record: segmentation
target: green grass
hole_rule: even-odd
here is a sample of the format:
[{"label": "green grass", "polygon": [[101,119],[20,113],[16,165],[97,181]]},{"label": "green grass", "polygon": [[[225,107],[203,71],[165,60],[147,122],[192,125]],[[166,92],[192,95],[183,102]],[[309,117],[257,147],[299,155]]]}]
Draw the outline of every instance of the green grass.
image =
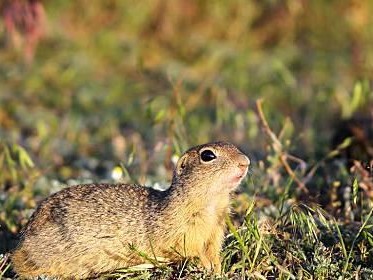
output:
[{"label": "green grass", "polygon": [[[171,180],[173,164],[170,160],[193,145],[215,140],[227,140],[240,146],[253,162],[249,174],[233,202],[233,213],[228,222],[229,228],[222,252],[224,279],[369,279],[373,278],[372,198],[372,174],[355,164],[351,170],[344,152],[355,144],[352,138],[337,146],[331,146],[332,139],[341,122],[357,115],[368,116],[373,104],[372,82],[373,60],[373,4],[369,1],[246,1],[104,1],[97,3],[58,0],[44,4],[48,15],[47,34],[38,44],[32,63],[25,63],[23,46],[10,45],[3,21],[0,26],[0,247],[2,254],[11,246],[2,242],[20,230],[36,206],[43,198],[69,184],[88,181],[113,181],[112,170],[123,170],[121,181],[164,185]],[[115,279],[130,277],[141,279],[159,278],[208,279],[213,276],[198,267],[198,260],[140,271],[123,270],[110,276]],[[8,259],[0,255],[0,275],[13,276]],[[368,135],[366,143],[373,147]],[[263,100],[258,108],[256,100]],[[362,165],[367,164],[365,155]]]}]

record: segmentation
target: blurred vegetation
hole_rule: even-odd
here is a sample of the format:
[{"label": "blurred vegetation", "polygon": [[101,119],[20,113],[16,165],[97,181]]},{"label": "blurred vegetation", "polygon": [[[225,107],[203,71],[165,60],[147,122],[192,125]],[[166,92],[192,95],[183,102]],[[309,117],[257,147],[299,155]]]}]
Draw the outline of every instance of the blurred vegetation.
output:
[{"label": "blurred vegetation", "polygon": [[[373,2],[366,0],[331,1],[305,0],[164,1],[87,1],[56,0],[43,2],[46,18],[40,21],[40,30],[30,35],[25,27],[10,31],[4,19],[0,24],[0,229],[9,235],[18,232],[40,200],[68,184],[90,180],[122,181],[166,185],[170,180],[173,166],[171,160],[190,146],[210,141],[227,140],[240,146],[254,160],[251,173],[234,205],[237,212],[233,227],[243,223],[232,242],[224,251],[226,271],[253,278],[275,276],[288,279],[302,272],[304,278],[331,279],[326,267],[332,263],[334,271],[348,278],[368,263],[360,260],[372,259],[372,244],[365,224],[353,246],[343,249],[344,234],[336,229],[353,222],[362,223],[372,206],[373,89]],[[274,214],[280,206],[290,213],[293,204],[300,202],[308,204],[317,203],[335,216],[317,226],[319,231],[335,234],[339,257],[343,259],[350,247],[354,254],[344,261],[330,259],[334,249],[326,250],[315,236],[307,237],[304,245],[299,243],[305,235],[301,230],[294,229],[300,237],[292,242],[288,237],[289,224]],[[245,221],[256,219],[252,214],[244,216],[254,194],[256,198],[256,216],[276,220],[275,234],[256,251],[234,242],[264,242],[265,237]],[[311,243],[318,246],[312,264],[307,262],[307,255],[291,257],[295,262],[284,270],[290,257],[276,254],[276,250],[295,251],[303,254]],[[263,120],[257,112],[256,101],[263,97],[263,113],[270,129],[262,133]],[[302,221],[310,222],[315,210],[300,214]],[[356,116],[365,120],[361,126],[349,125]],[[343,152],[355,142],[361,147],[349,153]],[[242,264],[252,260],[247,271],[239,264],[241,258]],[[0,6],[3,12],[11,1],[5,1]],[[6,260],[0,259],[0,267],[7,267]],[[361,255],[354,253],[358,243]],[[308,191],[301,190],[302,183]]]}]

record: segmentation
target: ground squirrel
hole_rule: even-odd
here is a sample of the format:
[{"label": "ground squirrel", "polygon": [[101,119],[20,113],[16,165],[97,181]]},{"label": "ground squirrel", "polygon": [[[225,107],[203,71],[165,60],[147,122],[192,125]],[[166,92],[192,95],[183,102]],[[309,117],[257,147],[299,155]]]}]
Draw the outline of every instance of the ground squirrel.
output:
[{"label": "ground squirrel", "polygon": [[144,259],[139,256],[138,251],[144,252],[149,256],[160,256],[176,261],[183,257],[199,257],[201,265],[218,273],[221,267],[219,255],[224,236],[225,218],[229,210],[230,193],[238,186],[246,174],[250,163],[249,159],[232,144],[225,142],[216,142],[193,147],[183,154],[176,164],[171,185],[165,192],[135,185],[121,184],[87,184],[68,187],[50,196],[40,204],[21,233],[19,244],[11,256],[14,269],[21,277],[30,278],[41,275],[63,278],[83,278],[95,276],[121,268],[144,263]]}]

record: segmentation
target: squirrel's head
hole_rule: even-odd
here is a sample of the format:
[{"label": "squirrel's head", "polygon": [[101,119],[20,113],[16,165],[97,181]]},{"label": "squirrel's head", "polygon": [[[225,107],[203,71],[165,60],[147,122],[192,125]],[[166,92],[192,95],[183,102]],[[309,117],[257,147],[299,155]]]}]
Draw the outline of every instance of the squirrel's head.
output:
[{"label": "squirrel's head", "polygon": [[197,146],[190,149],[183,154],[177,162],[173,177],[173,183],[194,186],[206,186],[206,188],[214,188],[213,192],[227,191],[229,192],[235,189],[246,175],[250,161],[238,148],[231,144],[226,142],[216,142],[214,143],[209,143]]}]

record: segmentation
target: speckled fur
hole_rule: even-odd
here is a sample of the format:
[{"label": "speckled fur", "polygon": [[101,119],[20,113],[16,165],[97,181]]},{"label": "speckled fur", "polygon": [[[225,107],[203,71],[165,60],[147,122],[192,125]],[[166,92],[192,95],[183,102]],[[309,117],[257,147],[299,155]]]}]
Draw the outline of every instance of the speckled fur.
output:
[{"label": "speckled fur", "polygon": [[[203,266],[216,272],[220,272],[220,260],[219,255],[225,228],[225,217],[229,211],[230,192],[235,189],[246,174],[249,161],[234,145],[224,142],[217,142],[190,148],[178,161],[170,188],[162,192],[136,185],[120,184],[91,184],[72,186],[52,195],[40,204],[21,233],[21,239],[11,258],[15,270],[21,277],[30,278],[40,275],[77,279],[95,276],[105,272],[142,263],[145,261],[133,250],[133,246],[151,256],[161,256],[177,262],[182,257],[199,257]],[[200,158],[200,152],[208,148],[218,156],[213,162],[203,163]]]}]

